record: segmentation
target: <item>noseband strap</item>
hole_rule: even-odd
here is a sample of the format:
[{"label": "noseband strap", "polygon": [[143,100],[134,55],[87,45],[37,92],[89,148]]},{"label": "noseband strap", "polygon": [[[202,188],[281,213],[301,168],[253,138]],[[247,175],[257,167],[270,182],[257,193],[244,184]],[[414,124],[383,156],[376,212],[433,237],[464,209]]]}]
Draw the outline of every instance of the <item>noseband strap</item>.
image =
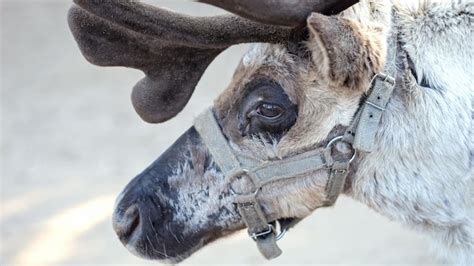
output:
[{"label": "noseband strap", "polygon": [[[213,159],[225,176],[239,213],[247,227],[249,235],[255,240],[260,251],[268,260],[277,257],[282,253],[276,242],[287,229],[295,224],[298,220],[288,223],[280,223],[280,233],[277,232],[275,222],[268,221],[258,200],[258,196],[263,186],[276,181],[293,178],[300,176],[309,175],[319,170],[328,169],[329,177],[326,187],[326,198],[322,206],[330,206],[334,204],[338,197],[343,191],[346,179],[349,173],[351,163],[356,156],[356,150],[360,151],[369,152],[373,150],[377,130],[384,110],[392,94],[395,83],[393,78],[385,74],[376,74],[371,83],[372,88],[366,100],[358,110],[354,119],[343,136],[339,136],[327,142],[326,146],[320,147],[307,152],[282,159],[262,161],[237,154],[223,133],[210,107],[195,119],[194,126],[212,155]],[[333,147],[337,142],[344,142],[350,145],[354,152],[351,157],[343,160],[333,160]],[[233,184],[244,178],[250,183],[252,188],[248,191],[235,191]]]}]

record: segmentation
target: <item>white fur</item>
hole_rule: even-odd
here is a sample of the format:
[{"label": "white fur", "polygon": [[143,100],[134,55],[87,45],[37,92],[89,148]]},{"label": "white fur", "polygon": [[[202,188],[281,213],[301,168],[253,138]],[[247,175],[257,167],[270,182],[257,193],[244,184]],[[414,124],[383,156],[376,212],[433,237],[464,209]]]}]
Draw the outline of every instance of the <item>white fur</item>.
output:
[{"label": "white fur", "polygon": [[450,262],[465,265],[474,265],[474,215],[473,196],[474,184],[472,170],[472,142],[474,67],[474,2],[470,1],[448,2],[442,3],[421,3],[416,10],[396,5],[401,39],[405,44],[403,48],[413,60],[420,82],[422,75],[430,83],[432,88],[422,88],[411,83],[414,87],[409,90],[416,95],[408,98],[403,95],[394,98],[385,114],[378,134],[376,151],[365,156],[354,179],[351,196],[389,217],[426,232],[434,238],[440,250]]},{"label": "white fur", "polygon": [[[361,155],[358,170],[353,176],[352,190],[348,192],[351,197],[366,204],[380,213],[430,235],[447,262],[463,265],[474,265],[474,154],[473,120],[474,116],[474,0],[461,1],[394,1],[392,6],[395,16],[394,23],[390,24],[379,13],[374,12],[383,25],[391,25],[393,31],[397,32],[403,49],[414,62],[418,83],[409,72],[404,73],[404,84],[398,87],[383,117],[376,140],[377,148],[373,153]],[[315,208],[315,194],[321,193],[321,184],[314,176],[291,184],[276,184],[265,189],[269,196],[261,198],[270,212],[291,216],[305,214]],[[339,111],[339,115],[325,116],[332,121],[317,124],[317,130],[312,131],[312,144],[321,141],[321,133],[325,136],[336,123],[347,125],[349,115]],[[268,57],[268,45],[257,45],[244,57],[243,66],[262,63],[263,58]],[[345,16],[355,17],[363,23],[369,15],[364,8],[357,7],[346,12]],[[284,201],[275,204],[275,190],[285,191],[286,195],[298,188],[300,192],[286,197]],[[339,101],[328,107],[321,106],[324,112],[336,109],[337,104],[352,106]],[[422,79],[427,80],[431,88],[425,88],[418,85]],[[312,199],[305,196],[308,189],[312,191]],[[374,5],[375,1],[362,1],[366,5]],[[308,137],[302,136],[303,141],[308,141]],[[322,124],[332,127],[322,128]],[[313,136],[320,136],[316,141]]]}]

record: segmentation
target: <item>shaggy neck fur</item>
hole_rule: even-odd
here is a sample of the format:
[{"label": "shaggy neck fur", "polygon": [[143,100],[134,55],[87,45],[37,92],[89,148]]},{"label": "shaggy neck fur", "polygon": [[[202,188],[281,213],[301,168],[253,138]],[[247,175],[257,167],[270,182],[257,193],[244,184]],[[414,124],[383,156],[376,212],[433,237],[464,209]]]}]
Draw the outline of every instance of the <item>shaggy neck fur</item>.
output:
[{"label": "shaggy neck fur", "polygon": [[[376,138],[377,148],[374,152],[360,156],[357,166],[357,172],[351,176],[350,188],[345,192],[351,197],[367,205],[381,214],[427,233],[436,239],[442,251],[456,263],[468,265],[474,261],[474,212],[472,204],[474,192],[472,168],[472,89],[473,79],[472,52],[459,50],[452,51],[452,47],[473,47],[472,32],[472,5],[462,3],[433,6],[423,5],[414,11],[395,6],[396,20],[392,27],[393,31],[398,33],[400,47],[398,57],[399,61],[396,91],[385,112]],[[418,77],[414,77],[412,72],[408,69],[407,56],[413,60]],[[423,87],[418,85],[423,78],[431,87]],[[455,35],[465,34],[466,38],[461,37],[446,39],[450,34]],[[471,62],[470,66],[460,65],[459,62]]]},{"label": "shaggy neck fur", "polygon": [[[370,153],[360,154],[354,165],[345,193],[385,216],[428,234],[440,245],[438,254],[445,252],[449,261],[465,265],[474,265],[474,220],[473,199],[474,191],[472,163],[473,146],[472,139],[472,113],[474,74],[474,43],[472,30],[474,26],[474,3],[470,1],[460,2],[420,3],[365,0],[340,15],[361,25],[370,40],[388,40],[389,34],[396,36],[396,45],[389,43],[386,65],[396,66],[396,88],[383,116],[376,138],[376,150]],[[311,78],[314,70],[289,55],[283,47],[274,45],[257,45],[244,58],[228,90],[217,100],[215,105],[225,134],[235,141],[235,149],[262,159],[283,157],[316,147],[325,141],[336,125],[344,127],[349,125],[356,110],[363,91],[329,90],[327,86],[320,86]],[[252,139],[241,139],[232,130],[237,128],[232,109],[244,91],[240,85],[251,79],[260,70],[279,81],[291,99],[298,103],[299,117],[296,123],[277,145],[268,145]],[[320,206],[324,198],[328,173],[318,173],[298,179],[278,182],[264,187],[259,195],[259,200],[270,219],[284,217],[304,217]],[[319,54],[313,54],[315,58],[325,58]],[[271,66],[270,70],[261,67],[267,64]],[[311,51],[316,51],[318,47],[309,47]]]}]

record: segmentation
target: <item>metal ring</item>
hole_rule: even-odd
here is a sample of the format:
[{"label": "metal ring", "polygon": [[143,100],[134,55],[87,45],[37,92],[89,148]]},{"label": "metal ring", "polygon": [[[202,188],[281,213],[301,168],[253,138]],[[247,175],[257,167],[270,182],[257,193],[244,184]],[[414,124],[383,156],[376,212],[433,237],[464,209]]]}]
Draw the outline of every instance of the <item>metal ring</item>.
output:
[{"label": "metal ring", "polygon": [[288,230],[288,228],[285,228],[279,232],[276,236],[275,239],[278,241],[283,238],[286,233]]},{"label": "metal ring", "polygon": [[227,179],[230,181],[235,178],[239,176],[248,175],[250,171],[244,168],[240,168],[236,170],[235,170],[228,175]]},{"label": "metal ring", "polygon": [[229,186],[229,190],[233,196],[240,195],[236,193],[233,189],[231,183]]},{"label": "metal ring", "polygon": [[232,183],[233,179],[239,176],[248,176],[251,181],[251,182],[256,188],[254,192],[252,193],[256,196],[259,192],[261,188],[262,187],[258,187],[253,181],[250,176],[250,171],[244,168],[240,168],[240,169],[230,174],[228,178],[229,180],[229,191],[230,191],[232,195],[245,195],[235,192],[235,191],[232,186]]},{"label": "metal ring", "polygon": [[[233,196],[245,195],[246,194],[241,194],[234,191],[234,188],[233,190],[231,183],[229,186],[229,190]],[[262,187],[257,187],[255,191],[251,194],[254,194],[256,196],[259,192],[261,188]]]},{"label": "metal ring", "polygon": [[[341,141],[344,137],[345,136],[338,136],[329,141],[325,148],[328,149],[332,147],[337,141]],[[357,152],[352,146],[351,144],[351,146],[354,152],[352,156],[349,160],[349,163],[353,161],[355,159]],[[350,145],[349,142],[348,144]]]},{"label": "metal ring", "polygon": [[335,142],[340,140],[343,139],[343,136],[337,136],[335,137],[329,141],[325,148],[327,149],[328,148],[332,146]]}]

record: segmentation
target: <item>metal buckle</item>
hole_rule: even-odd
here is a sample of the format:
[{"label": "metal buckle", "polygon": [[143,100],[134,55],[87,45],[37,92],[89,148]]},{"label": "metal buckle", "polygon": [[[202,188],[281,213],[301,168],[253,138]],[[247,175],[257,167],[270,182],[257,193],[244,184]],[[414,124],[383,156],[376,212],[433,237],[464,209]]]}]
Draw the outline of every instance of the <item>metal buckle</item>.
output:
[{"label": "metal buckle", "polygon": [[[345,137],[343,136],[338,136],[329,141],[325,148],[326,149],[330,149],[336,142],[340,141]],[[352,146],[353,152],[354,150],[352,157],[347,161],[350,163],[355,159],[357,152]]]},{"label": "metal buckle", "polygon": [[274,232],[274,228],[273,225],[269,224],[267,224],[267,229],[261,232],[249,234],[249,235],[253,240],[257,241],[258,238],[262,236],[265,236]]},{"label": "metal buckle", "polygon": [[372,78],[370,82],[370,86],[371,85],[374,83],[375,79],[379,78],[380,79],[384,82],[390,83],[393,87],[395,84],[395,79],[391,76],[385,73],[381,72],[376,74],[372,77]]},{"label": "metal buckle", "polygon": [[[381,72],[374,75],[370,82],[370,86],[373,90],[374,83],[376,79],[379,79],[383,81],[384,82],[389,83],[392,87],[392,89],[395,85],[395,78],[385,73]],[[385,109],[385,108],[379,105],[374,103],[367,100],[366,99],[365,103],[381,111],[384,111]]]},{"label": "metal buckle", "polygon": [[268,234],[272,233],[276,233],[275,240],[277,241],[281,240],[288,231],[288,228],[286,227],[283,228],[278,220],[276,220],[275,223],[279,225],[280,228],[280,232],[276,229],[274,225],[270,224],[267,224],[267,230],[261,232],[250,234],[249,235],[250,237],[256,241],[259,237],[268,235]]}]

